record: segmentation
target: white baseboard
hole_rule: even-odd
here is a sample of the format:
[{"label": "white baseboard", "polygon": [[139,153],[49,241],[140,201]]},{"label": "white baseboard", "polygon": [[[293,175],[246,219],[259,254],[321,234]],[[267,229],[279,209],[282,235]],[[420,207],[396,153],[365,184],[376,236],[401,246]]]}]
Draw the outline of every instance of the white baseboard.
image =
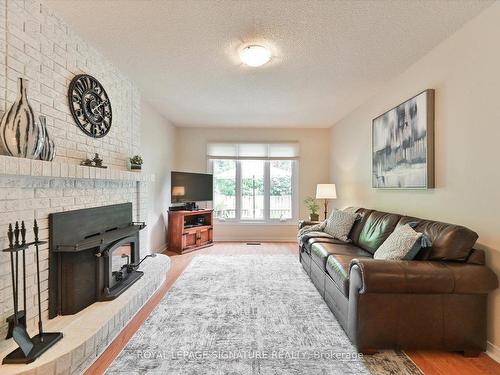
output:
[{"label": "white baseboard", "polygon": [[152,251],[158,254],[163,254],[168,248],[168,244],[163,244],[165,245],[161,245],[158,250],[157,250]]},{"label": "white baseboard", "polygon": [[495,345],[492,343],[488,341],[487,344],[487,349],[486,354],[490,357],[495,361],[499,363],[500,363],[500,347]]}]

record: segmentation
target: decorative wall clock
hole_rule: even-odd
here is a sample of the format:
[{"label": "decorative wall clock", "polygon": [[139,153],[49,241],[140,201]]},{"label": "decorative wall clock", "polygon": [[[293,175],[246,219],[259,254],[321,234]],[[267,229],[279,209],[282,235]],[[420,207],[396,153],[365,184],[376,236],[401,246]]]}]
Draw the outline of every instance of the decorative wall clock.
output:
[{"label": "decorative wall clock", "polygon": [[105,90],[98,80],[89,75],[83,74],[74,77],[70,84],[68,93],[69,105],[72,115],[79,128],[87,135],[96,138],[104,137],[110,131],[112,120],[112,112],[110,100]]}]

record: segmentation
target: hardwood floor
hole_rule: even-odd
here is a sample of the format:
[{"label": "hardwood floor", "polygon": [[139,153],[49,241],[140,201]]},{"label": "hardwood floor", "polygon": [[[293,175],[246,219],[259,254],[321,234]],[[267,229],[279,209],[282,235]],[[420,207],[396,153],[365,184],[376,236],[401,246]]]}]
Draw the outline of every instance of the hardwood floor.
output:
[{"label": "hardwood floor", "polygon": [[[285,254],[289,253],[298,254],[298,249],[296,243],[264,243],[260,246],[248,245],[241,243],[220,242],[211,247],[202,249],[198,251],[181,255],[168,251],[164,253],[171,257],[171,266],[164,283],[159,289],[117,337],[86,372],[87,375],[103,374],[109,366],[157,305],[196,255],[203,254],[229,255],[234,254]],[[485,354],[481,354],[478,358],[465,358],[459,353],[416,351],[407,353],[410,357],[426,375],[476,375],[481,374],[500,375],[500,365]]]},{"label": "hardwood floor", "polygon": [[420,351],[416,352],[406,352],[417,366],[427,375],[449,375],[453,374],[462,375],[474,375],[481,374],[496,375],[500,374],[500,364],[496,362],[487,355],[483,353],[477,358],[466,358],[457,353]]}]

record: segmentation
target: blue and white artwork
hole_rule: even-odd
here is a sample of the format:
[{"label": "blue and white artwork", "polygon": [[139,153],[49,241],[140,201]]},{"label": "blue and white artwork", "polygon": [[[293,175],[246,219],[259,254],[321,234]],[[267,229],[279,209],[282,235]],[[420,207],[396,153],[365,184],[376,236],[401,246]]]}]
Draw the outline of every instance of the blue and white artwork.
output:
[{"label": "blue and white artwork", "polygon": [[372,187],[377,188],[434,188],[433,148],[434,144],[434,90],[427,90],[410,99],[373,120],[372,137]]}]

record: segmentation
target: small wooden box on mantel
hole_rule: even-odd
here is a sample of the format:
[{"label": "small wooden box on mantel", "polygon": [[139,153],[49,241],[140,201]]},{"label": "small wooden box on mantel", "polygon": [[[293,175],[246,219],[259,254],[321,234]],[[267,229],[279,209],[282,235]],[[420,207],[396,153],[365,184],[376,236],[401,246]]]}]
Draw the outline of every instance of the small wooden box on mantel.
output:
[{"label": "small wooden box on mantel", "polygon": [[168,250],[174,251],[180,254],[186,253],[192,251],[209,246],[213,245],[213,208],[193,211],[168,211]]}]

